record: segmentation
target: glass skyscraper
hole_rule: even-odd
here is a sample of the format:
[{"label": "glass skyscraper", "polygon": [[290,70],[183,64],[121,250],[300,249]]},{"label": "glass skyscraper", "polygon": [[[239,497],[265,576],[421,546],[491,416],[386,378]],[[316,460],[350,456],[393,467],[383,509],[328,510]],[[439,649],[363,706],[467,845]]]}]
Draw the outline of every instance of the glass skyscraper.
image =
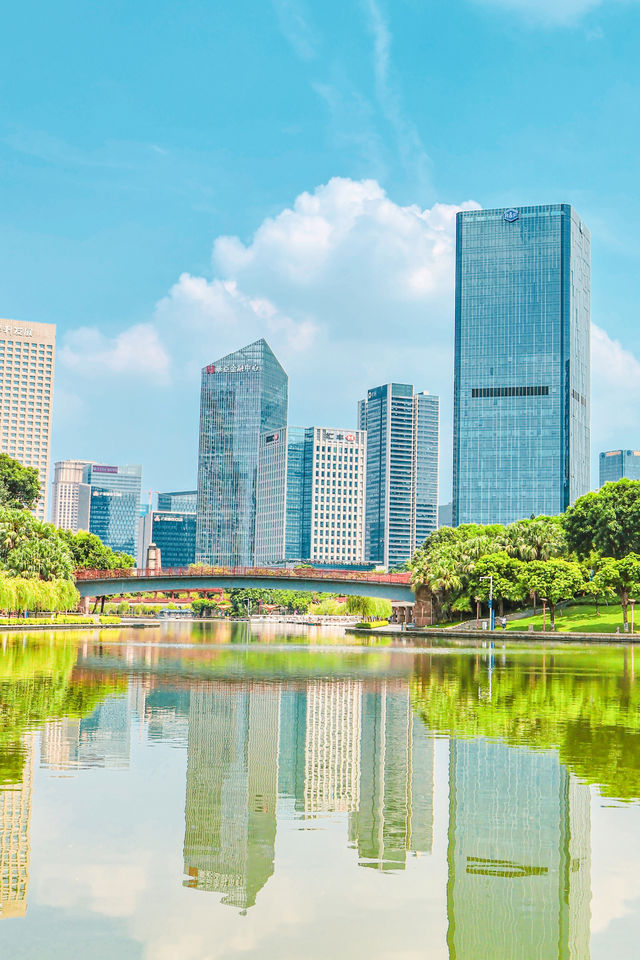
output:
[{"label": "glass skyscraper", "polygon": [[404,563],[437,527],[439,439],[439,397],[423,392],[415,395],[411,384],[388,383],[368,391],[367,399],[359,402],[358,411],[359,429],[367,431],[366,501],[365,510],[365,559],[392,567]]},{"label": "glass skyscraper", "polygon": [[455,327],[453,523],[507,523],[536,514],[557,515],[589,489],[590,331],[590,234],[570,204],[553,204],[519,208],[465,211],[457,215]]},{"label": "glass skyscraper", "polygon": [[191,513],[195,514],[196,510],[197,496],[197,490],[191,491],[181,491],[159,492],[157,496],[157,509],[161,511],[177,511],[183,513]]},{"label": "glass skyscraper", "polygon": [[617,481],[623,478],[640,480],[640,450],[617,450],[600,453],[599,462],[599,486],[601,487],[604,483]]},{"label": "glass skyscraper", "polygon": [[260,435],[284,428],[287,421],[288,377],[265,340],[261,339],[208,365],[202,371],[197,499],[196,560],[201,563],[227,565],[251,565],[255,559],[256,484]]},{"label": "glass skyscraper", "polygon": [[140,507],[142,468],[140,465],[126,465],[116,466],[92,463],[84,468],[84,482],[90,485],[89,531],[99,537],[105,545],[116,551],[122,551],[135,557],[137,552],[138,526]]}]

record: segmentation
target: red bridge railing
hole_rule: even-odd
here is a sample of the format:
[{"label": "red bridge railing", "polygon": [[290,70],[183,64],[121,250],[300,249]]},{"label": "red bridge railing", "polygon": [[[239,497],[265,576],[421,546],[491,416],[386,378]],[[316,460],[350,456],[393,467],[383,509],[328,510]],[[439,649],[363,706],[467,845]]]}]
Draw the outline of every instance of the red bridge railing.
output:
[{"label": "red bridge railing", "polygon": [[311,579],[320,581],[325,580],[335,581],[386,584],[410,584],[410,572],[382,573],[370,571],[353,571],[307,568],[301,568],[195,566],[186,568],[168,568],[156,569],[132,568],[113,570],[99,570],[85,569],[77,570],[75,574],[76,581],[89,580],[109,580],[127,578],[135,579],[140,578],[147,579],[173,577],[196,578],[224,577],[289,579],[294,578],[305,580]]}]

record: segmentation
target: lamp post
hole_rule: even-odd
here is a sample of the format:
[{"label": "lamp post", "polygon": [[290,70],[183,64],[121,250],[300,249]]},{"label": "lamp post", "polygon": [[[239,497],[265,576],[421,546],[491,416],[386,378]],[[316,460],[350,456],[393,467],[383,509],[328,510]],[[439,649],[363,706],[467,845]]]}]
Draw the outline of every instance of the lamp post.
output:
[{"label": "lamp post", "polygon": [[540,598],[542,599],[543,607],[543,632],[546,632],[546,610],[547,598]]},{"label": "lamp post", "polygon": [[488,603],[489,609],[489,628],[492,632],[495,628],[495,613],[493,607],[493,575],[489,575],[481,577],[480,576],[480,580],[490,580],[489,599]]}]

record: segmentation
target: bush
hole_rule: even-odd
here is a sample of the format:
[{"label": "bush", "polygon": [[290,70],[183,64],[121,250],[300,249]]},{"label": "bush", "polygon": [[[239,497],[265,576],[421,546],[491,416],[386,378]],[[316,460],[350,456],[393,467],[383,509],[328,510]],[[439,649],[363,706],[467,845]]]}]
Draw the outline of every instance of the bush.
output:
[{"label": "bush", "polygon": [[[78,616],[63,615],[54,617],[16,617],[12,618],[6,617],[0,617],[0,625],[4,626],[9,625],[39,626],[66,625],[96,625],[96,619],[92,616]],[[100,624],[120,624],[121,620],[116,616],[100,616],[98,620]]]},{"label": "bush", "polygon": [[382,627],[388,626],[389,624],[388,620],[378,620],[374,621],[362,621],[355,624],[355,628],[366,630],[371,630]]}]

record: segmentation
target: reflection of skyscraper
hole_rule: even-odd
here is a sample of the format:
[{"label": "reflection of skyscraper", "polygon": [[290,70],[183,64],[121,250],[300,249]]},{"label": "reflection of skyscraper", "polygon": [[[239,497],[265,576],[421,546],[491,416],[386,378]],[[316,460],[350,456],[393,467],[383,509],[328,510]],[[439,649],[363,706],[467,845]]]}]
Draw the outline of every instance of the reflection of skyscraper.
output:
[{"label": "reflection of skyscraper", "polygon": [[306,727],[307,703],[306,687],[302,689],[284,690],[281,694],[280,717],[280,739],[278,773],[278,793],[295,799],[295,809],[304,812]]},{"label": "reflection of skyscraper", "polygon": [[432,848],[433,818],[433,742],[428,731],[412,713],[407,689],[388,691],[384,688],[382,692],[364,694],[362,700],[361,766],[358,810],[350,817],[350,840],[356,844],[362,865],[386,869],[403,869],[407,852],[430,852]]},{"label": "reflection of skyscraper", "polygon": [[29,832],[33,784],[33,736],[23,741],[27,753],[21,782],[15,785],[7,786],[0,790],[0,919],[23,916],[26,911],[26,901],[29,873]]},{"label": "reflection of skyscraper", "polygon": [[305,812],[309,814],[321,812],[355,811],[358,801],[360,762],[361,682],[348,680],[311,682],[308,687],[307,700],[305,753]]},{"label": "reflection of skyscraper", "polygon": [[570,775],[554,752],[509,747],[502,743],[478,739],[452,742],[450,752],[449,884],[448,889],[449,919],[448,943],[450,960],[477,960],[481,957],[548,960],[585,960],[589,957],[590,847],[589,788]]},{"label": "reflection of skyscraper", "polygon": [[91,715],[81,720],[68,718],[44,723],[41,745],[41,766],[57,771],[67,771],[92,767],[125,768],[129,766],[131,725],[131,704],[127,696],[108,697],[97,706]]},{"label": "reflection of skyscraper", "polygon": [[224,893],[223,902],[243,908],[253,905],[257,894],[272,874],[275,842],[279,728],[279,691],[276,687],[252,685],[232,692],[231,687],[192,689],[190,704],[184,854],[185,886]]}]

